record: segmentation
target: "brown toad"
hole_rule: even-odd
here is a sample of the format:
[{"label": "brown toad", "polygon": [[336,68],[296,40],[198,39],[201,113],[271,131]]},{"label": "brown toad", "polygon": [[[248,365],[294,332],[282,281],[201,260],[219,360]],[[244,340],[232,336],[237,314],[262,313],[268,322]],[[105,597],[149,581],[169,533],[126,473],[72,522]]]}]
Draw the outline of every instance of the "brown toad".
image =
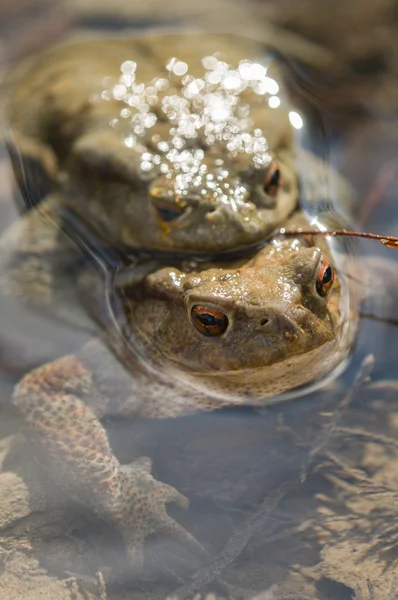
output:
[{"label": "brown toad", "polygon": [[[113,315],[103,341],[89,342],[78,355],[71,355],[40,367],[26,375],[15,389],[14,402],[24,416],[27,434],[36,448],[42,464],[51,469],[52,475],[72,495],[114,526],[123,538],[132,567],[140,570],[145,538],[155,531],[173,537],[200,555],[202,547],[165,512],[165,502],[175,501],[184,506],[187,501],[176,490],[152,478],[149,461],[141,460],[122,466],[114,455],[100,420],[107,415],[150,418],[164,418],[248,403],[262,406],[279,399],[278,394],[322,377],[336,368],[346,356],[351,343],[354,321],[350,319],[350,304],[342,293],[341,280],[335,275],[326,246],[317,247],[298,241],[276,240],[251,258],[225,264],[198,266],[189,272],[167,266],[130,285],[127,278],[122,278],[117,292],[123,311]],[[99,290],[91,288],[95,297]]]},{"label": "brown toad", "polygon": [[42,200],[48,192],[57,192],[59,204],[74,211],[109,242],[128,247],[178,250],[199,253],[213,253],[251,245],[269,236],[296,209],[298,198],[298,175],[295,168],[293,129],[289,119],[290,107],[276,61],[262,44],[233,35],[187,34],[149,36],[130,40],[116,39],[84,41],[52,49],[30,65],[17,68],[8,78],[10,90],[5,112],[8,144],[21,190],[28,206]]}]

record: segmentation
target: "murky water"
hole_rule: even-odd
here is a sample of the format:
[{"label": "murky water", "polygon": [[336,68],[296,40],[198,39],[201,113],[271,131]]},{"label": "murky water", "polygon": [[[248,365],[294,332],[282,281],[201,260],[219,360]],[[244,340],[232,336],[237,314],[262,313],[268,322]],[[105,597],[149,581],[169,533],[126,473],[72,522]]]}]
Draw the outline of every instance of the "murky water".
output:
[{"label": "murky water", "polygon": [[[222,268],[225,286],[237,270],[244,271],[253,251],[237,257],[233,246],[214,266],[214,250],[204,258],[197,251],[183,256],[148,251],[135,252],[132,244],[118,244],[103,235],[106,224],[94,202],[88,221],[78,217],[79,205],[62,222],[65,229],[57,249],[51,297],[46,297],[49,272],[40,247],[50,239],[43,226],[27,250],[24,229],[3,248],[9,271],[17,274],[17,286],[7,288],[7,277],[1,276],[6,292],[1,299],[0,352],[2,379],[2,470],[0,474],[1,598],[41,598],[162,598],[175,592],[184,598],[211,591],[222,597],[250,598],[260,594],[276,598],[373,598],[365,580],[371,579],[378,599],[392,597],[397,556],[396,459],[396,309],[396,253],[377,244],[334,239],[331,249],[341,290],[334,350],[292,365],[281,363],[275,374],[268,368],[259,384],[230,371],[256,362],[255,334],[233,338],[214,352],[208,336],[204,343],[183,324],[189,314],[209,336],[240,322],[241,313],[221,312],[208,286],[189,303],[190,312],[179,311],[178,290],[188,278],[187,290],[195,289],[195,277],[205,281],[209,267]],[[78,411],[72,424],[60,415],[54,436],[42,429],[37,449],[11,436],[21,428],[20,418],[9,400],[14,383],[32,368],[77,350],[106,327],[115,333],[110,339],[124,359],[125,367],[103,348],[92,348],[83,355],[99,386],[101,414],[111,450],[123,465],[145,455],[153,460],[152,474],[189,498],[189,511],[170,505],[168,512],[208,550],[208,558],[196,558],[191,542],[172,540],[158,531],[146,543],[143,579],[135,576],[122,542],[123,533],[72,501],[78,461],[50,476],[38,464],[39,453],[66,443],[65,453],[90,461],[90,445],[98,431],[75,427],[87,417]],[[310,96],[303,76],[281,98],[300,149],[295,158],[300,180],[300,202],[315,227],[338,226],[335,209],[368,231],[396,234],[394,129],[379,113],[351,119],[343,128],[329,106],[316,100],[317,79],[312,75]],[[214,136],[214,124],[226,123],[233,113],[218,85],[248,94],[244,70],[263,63],[238,63],[224,67],[217,56],[217,64],[205,66],[203,78],[186,79],[183,87],[190,102],[209,83],[206,73],[216,79],[205,93],[214,95],[209,119],[202,109],[170,104],[166,110],[185,113],[171,118],[193,125],[206,137]],[[157,150],[140,149],[140,176],[157,168],[173,182],[173,194],[182,194],[192,180],[201,176],[200,187],[206,191],[212,178],[204,182],[197,148],[191,144],[184,159],[177,144],[190,138],[189,129],[173,133],[175,155],[162,153],[163,138],[156,140]],[[135,135],[144,143],[158,113],[147,88],[126,93],[135,81],[108,81],[103,91],[121,104],[136,107]],[[268,161],[261,137],[268,129],[251,136],[251,127],[241,123],[232,140],[241,135],[251,161]],[[16,219],[26,200],[9,186],[2,197],[2,230]],[[255,83],[261,100],[261,81],[267,83],[267,110],[278,110],[280,97],[265,74]],[[32,163],[25,167],[26,186],[35,202],[41,201],[40,185],[32,186]],[[80,203],[94,189],[83,179],[87,163],[78,174],[81,189],[73,188]],[[170,81],[186,76],[185,62],[179,59],[169,64]],[[226,288],[230,296],[252,292],[249,278],[238,287]],[[167,192],[163,194],[159,214],[172,222]],[[235,178],[225,201],[243,201]],[[73,382],[55,379],[56,393],[73,391]],[[264,289],[270,289],[272,268],[264,262]],[[121,131],[127,149],[133,135],[124,124]],[[355,331],[352,308],[364,315]],[[344,173],[349,185],[328,169],[330,165]],[[125,418],[122,408],[126,406],[141,419]],[[73,488],[71,497],[57,481],[57,476]],[[317,385],[308,386],[306,370],[310,368]],[[20,282],[29,280],[29,302]],[[202,146],[216,145],[217,139],[202,140]],[[120,76],[132,77],[130,63]],[[284,242],[276,241],[273,251],[276,256]],[[219,183],[229,182],[233,166]],[[307,385],[290,392],[291,383]],[[316,154],[319,162],[311,162],[308,151]],[[274,137],[272,117],[266,124]],[[78,260],[70,267],[70,253]],[[256,152],[247,150],[256,140]],[[170,339],[170,321],[176,324]],[[129,526],[127,513],[121,523]],[[274,318],[268,304],[268,320]],[[157,53],[166,54],[161,43]],[[250,322],[242,324],[250,332]]]}]

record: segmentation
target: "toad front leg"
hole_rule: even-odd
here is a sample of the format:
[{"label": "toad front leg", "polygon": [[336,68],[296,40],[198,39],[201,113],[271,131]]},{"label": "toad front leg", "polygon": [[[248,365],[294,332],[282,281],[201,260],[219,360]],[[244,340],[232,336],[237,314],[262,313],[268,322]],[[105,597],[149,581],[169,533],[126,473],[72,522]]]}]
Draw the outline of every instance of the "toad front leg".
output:
[{"label": "toad front leg", "polygon": [[[27,434],[38,451],[41,460],[75,499],[89,507],[100,517],[108,521],[122,536],[134,574],[138,575],[142,567],[144,542],[146,537],[153,533],[161,533],[177,540],[195,554],[205,556],[205,551],[198,541],[166,513],[165,506],[168,502],[175,502],[186,509],[188,500],[173,488],[154,479],[150,473],[151,463],[149,459],[140,459],[127,465],[121,465],[113,453],[108,441],[107,435],[98,418],[108,410],[109,398],[107,392],[113,388],[114,394],[122,392],[122,396],[126,394],[127,376],[118,380],[116,391],[112,384],[116,382],[120,364],[114,369],[105,367],[98,379],[80,358],[70,355],[32,371],[21,380],[14,393],[14,402],[25,417]],[[125,396],[121,412],[127,414],[129,403],[133,410],[134,401]]]}]

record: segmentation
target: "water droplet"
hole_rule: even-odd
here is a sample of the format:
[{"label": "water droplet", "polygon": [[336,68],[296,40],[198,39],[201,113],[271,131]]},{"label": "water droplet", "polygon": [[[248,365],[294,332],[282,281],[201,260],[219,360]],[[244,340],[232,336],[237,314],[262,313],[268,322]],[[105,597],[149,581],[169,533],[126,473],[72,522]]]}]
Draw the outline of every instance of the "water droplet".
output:
[{"label": "water droplet", "polygon": [[134,73],[136,71],[137,65],[134,61],[128,60],[124,62],[123,62],[121,66],[121,72],[124,74],[130,75]]},{"label": "water droplet", "polygon": [[290,111],[289,114],[289,118],[290,122],[295,129],[300,129],[302,128],[304,123],[302,118],[300,114],[298,112],[294,111]]}]

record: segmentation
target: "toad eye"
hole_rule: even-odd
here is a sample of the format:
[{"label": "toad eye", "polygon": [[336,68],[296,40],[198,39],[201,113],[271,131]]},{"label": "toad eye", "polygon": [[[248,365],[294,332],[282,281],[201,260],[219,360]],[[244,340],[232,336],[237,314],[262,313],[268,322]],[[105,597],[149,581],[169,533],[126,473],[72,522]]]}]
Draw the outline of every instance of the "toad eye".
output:
[{"label": "toad eye", "polygon": [[318,272],[316,284],[316,288],[317,292],[321,297],[325,297],[331,288],[333,284],[334,280],[334,271],[330,264],[326,261],[322,259],[320,268]]},{"label": "toad eye", "polygon": [[228,317],[221,311],[210,307],[197,305],[192,308],[191,313],[192,323],[199,332],[207,336],[218,336],[226,331],[228,324]]},{"label": "toad eye", "polygon": [[275,196],[280,186],[281,182],[281,174],[280,169],[278,163],[274,161],[271,164],[266,175],[264,183],[264,191],[271,196]]},{"label": "toad eye", "polygon": [[161,202],[161,201],[157,199],[152,201],[160,219],[165,222],[169,222],[173,221],[177,219],[185,212],[183,208],[177,205],[173,205],[169,203],[165,202]]}]

